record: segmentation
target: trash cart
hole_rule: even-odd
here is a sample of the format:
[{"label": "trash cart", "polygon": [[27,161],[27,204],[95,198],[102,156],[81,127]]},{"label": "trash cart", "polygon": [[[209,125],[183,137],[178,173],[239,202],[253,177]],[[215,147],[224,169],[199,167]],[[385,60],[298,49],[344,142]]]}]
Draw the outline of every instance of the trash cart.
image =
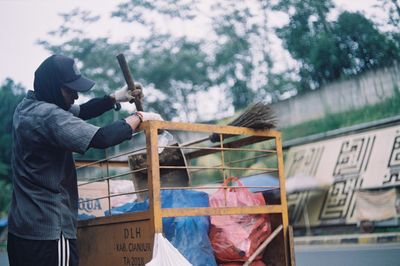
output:
[{"label": "trash cart", "polygon": [[[157,121],[148,121],[141,124],[143,146],[136,149],[109,156],[102,160],[83,163],[78,168],[78,179],[85,172],[85,180],[79,183],[79,189],[97,182],[105,183],[107,188],[102,195],[92,199],[83,198],[83,201],[93,200],[102,201],[107,205],[106,215],[82,220],[78,222],[78,242],[81,266],[104,265],[144,265],[152,259],[154,237],[156,233],[163,233],[163,218],[172,217],[214,216],[229,215],[251,215],[268,214],[272,229],[272,233],[264,243],[258,256],[268,265],[295,265],[292,236],[288,221],[281,136],[280,132],[272,130],[255,130],[241,127]],[[256,176],[263,173],[276,177],[278,186],[258,186],[257,190],[273,191],[277,196],[271,205],[266,198],[267,204],[262,206],[219,207],[162,208],[161,195],[163,190],[192,190],[215,193],[227,179],[233,176],[237,177]],[[127,195],[142,195],[136,199],[147,199],[148,205],[143,209],[135,212],[114,214],[113,209],[113,199]],[[159,147],[158,142],[160,131],[169,131],[175,136],[195,139],[182,144],[172,143]],[[120,193],[112,193],[112,181],[118,179],[131,180],[136,186],[132,191]],[[180,154],[176,157],[179,162],[174,162],[171,156],[163,156],[159,148],[166,152]],[[212,143],[207,136],[213,133],[219,135],[219,141]],[[124,172],[112,172],[113,165],[124,166]],[[146,161],[138,167],[131,162],[138,162],[135,155]],[[174,171],[179,172],[175,177],[182,178],[183,182],[170,182],[174,177]],[[232,189],[232,185],[226,185],[226,189]],[[137,180],[140,176],[140,188]],[[142,182],[147,179],[147,186]]]}]

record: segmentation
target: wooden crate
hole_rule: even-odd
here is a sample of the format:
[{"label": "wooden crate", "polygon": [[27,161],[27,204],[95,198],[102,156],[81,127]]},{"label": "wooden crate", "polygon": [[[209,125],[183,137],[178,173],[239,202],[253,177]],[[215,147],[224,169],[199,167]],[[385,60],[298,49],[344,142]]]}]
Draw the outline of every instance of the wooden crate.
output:
[{"label": "wooden crate", "polygon": [[[143,265],[151,260],[154,234],[163,232],[162,223],[162,217],[197,216],[248,214],[269,214],[273,230],[282,225],[283,229],[271,242],[264,253],[264,261],[269,265],[294,265],[294,258],[290,256],[290,243],[288,227],[288,221],[281,137],[280,132],[269,130],[254,130],[240,127],[198,124],[152,121],[142,123],[141,128],[144,132],[146,138],[147,168],[148,183],[149,209],[143,212],[128,213],[79,221],[78,226],[78,242],[81,266],[104,265],[116,266],[121,265]],[[205,146],[196,146],[197,141],[190,144],[183,144],[180,148],[189,150],[185,153],[187,161],[216,153],[222,157],[221,164],[210,168],[221,170],[225,179],[227,171],[244,170],[239,167],[232,167],[225,164],[224,153],[233,153],[241,151],[251,151],[251,148],[241,148],[267,140],[272,140],[275,144],[272,149],[256,151],[276,157],[276,169],[266,168],[256,168],[260,170],[265,170],[275,171],[279,181],[279,204],[260,206],[213,208],[161,208],[160,195],[160,168],[168,169],[168,166],[160,166],[157,141],[159,129],[193,132],[214,133],[219,134],[222,142]],[[183,167],[188,171],[202,168],[189,166],[179,166],[179,170]],[[236,137],[223,139],[227,135],[236,135]],[[184,189],[195,189],[189,186]]]}]

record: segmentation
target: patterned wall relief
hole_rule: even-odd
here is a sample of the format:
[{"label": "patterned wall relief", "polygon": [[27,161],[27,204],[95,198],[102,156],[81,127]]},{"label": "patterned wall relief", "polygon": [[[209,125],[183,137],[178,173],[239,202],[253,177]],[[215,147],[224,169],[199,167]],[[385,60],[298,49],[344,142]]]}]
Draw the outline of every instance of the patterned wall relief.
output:
[{"label": "patterned wall relief", "polygon": [[354,208],[354,190],[361,187],[363,178],[362,175],[366,171],[375,141],[376,136],[368,136],[364,137],[359,137],[348,140],[348,139],[342,142],[340,151],[333,171],[334,183],[330,188],[326,195],[320,214],[319,219],[323,221],[326,220],[340,220],[351,219]]},{"label": "patterned wall relief", "polygon": [[383,178],[382,185],[391,185],[400,184],[400,133],[397,129],[396,134],[396,135],[393,142],[390,156],[388,164],[388,170],[386,174],[385,174]]},{"label": "patterned wall relief", "polygon": [[334,183],[330,188],[326,195],[320,215],[319,220],[335,220],[348,219],[352,217],[354,209],[354,189],[361,187],[362,183],[362,179],[355,177],[353,178],[339,181]]},{"label": "patterned wall relief", "polygon": [[315,176],[319,165],[320,160],[324,151],[324,146],[314,147],[302,149],[294,152],[291,163],[288,167],[287,172],[287,176],[290,177],[300,173],[305,174],[311,176]]},{"label": "patterned wall relief", "polygon": [[[295,177],[296,173],[297,174],[307,175],[315,178],[319,164],[324,151],[324,146],[319,145],[318,147],[308,147],[304,149],[298,150],[293,153],[292,158],[287,168],[287,177]],[[304,215],[304,207],[308,197],[309,197],[309,191],[299,192],[293,193],[288,196],[288,205],[289,219],[291,223],[298,223]]]},{"label": "patterned wall relief", "polygon": [[304,191],[302,192],[296,192],[289,195],[287,200],[289,217],[289,222],[292,224],[298,224],[303,216],[304,208],[308,197],[309,191]]},{"label": "patterned wall relief", "polygon": [[371,152],[373,145],[375,141],[375,137],[376,136],[357,138],[351,140],[347,140],[342,142],[341,149],[337,160],[335,166],[333,174],[336,180],[358,176],[365,171],[368,165]]}]

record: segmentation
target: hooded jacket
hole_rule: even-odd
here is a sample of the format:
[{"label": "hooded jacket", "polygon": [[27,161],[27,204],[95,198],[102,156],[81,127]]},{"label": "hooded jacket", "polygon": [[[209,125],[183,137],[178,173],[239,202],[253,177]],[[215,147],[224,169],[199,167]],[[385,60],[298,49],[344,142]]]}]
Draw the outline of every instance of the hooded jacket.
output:
[{"label": "hooded jacket", "polygon": [[65,110],[68,110],[68,107],[61,92],[62,82],[61,76],[57,69],[55,65],[54,59],[55,55],[52,55],[42,62],[42,63],[35,72],[34,84],[34,88],[36,99],[44,102],[52,103]]}]

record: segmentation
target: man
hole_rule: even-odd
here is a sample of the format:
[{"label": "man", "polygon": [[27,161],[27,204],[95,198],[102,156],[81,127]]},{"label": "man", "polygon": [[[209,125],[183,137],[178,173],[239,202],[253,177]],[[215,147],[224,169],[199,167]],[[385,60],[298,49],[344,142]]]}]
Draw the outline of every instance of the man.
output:
[{"label": "man", "polygon": [[34,87],[16,108],[13,119],[13,141],[12,158],[13,192],[9,218],[8,253],[11,266],[28,265],[37,266],[78,265],[78,255],[76,243],[76,229],[78,194],[76,172],[72,152],[84,153],[88,148],[106,148],[130,139],[141,121],[154,120],[162,120],[159,114],[140,112],[101,128],[83,121],[91,118],[96,117],[113,108],[116,103],[129,101],[135,97],[142,98],[140,86],[133,93],[125,87],[118,90],[113,94],[102,98],[95,98],[79,106],[74,104],[79,92],[84,92],[93,88],[94,82],[82,76],[77,69],[74,60],[66,56],[52,55],[43,62],[35,72]]}]

